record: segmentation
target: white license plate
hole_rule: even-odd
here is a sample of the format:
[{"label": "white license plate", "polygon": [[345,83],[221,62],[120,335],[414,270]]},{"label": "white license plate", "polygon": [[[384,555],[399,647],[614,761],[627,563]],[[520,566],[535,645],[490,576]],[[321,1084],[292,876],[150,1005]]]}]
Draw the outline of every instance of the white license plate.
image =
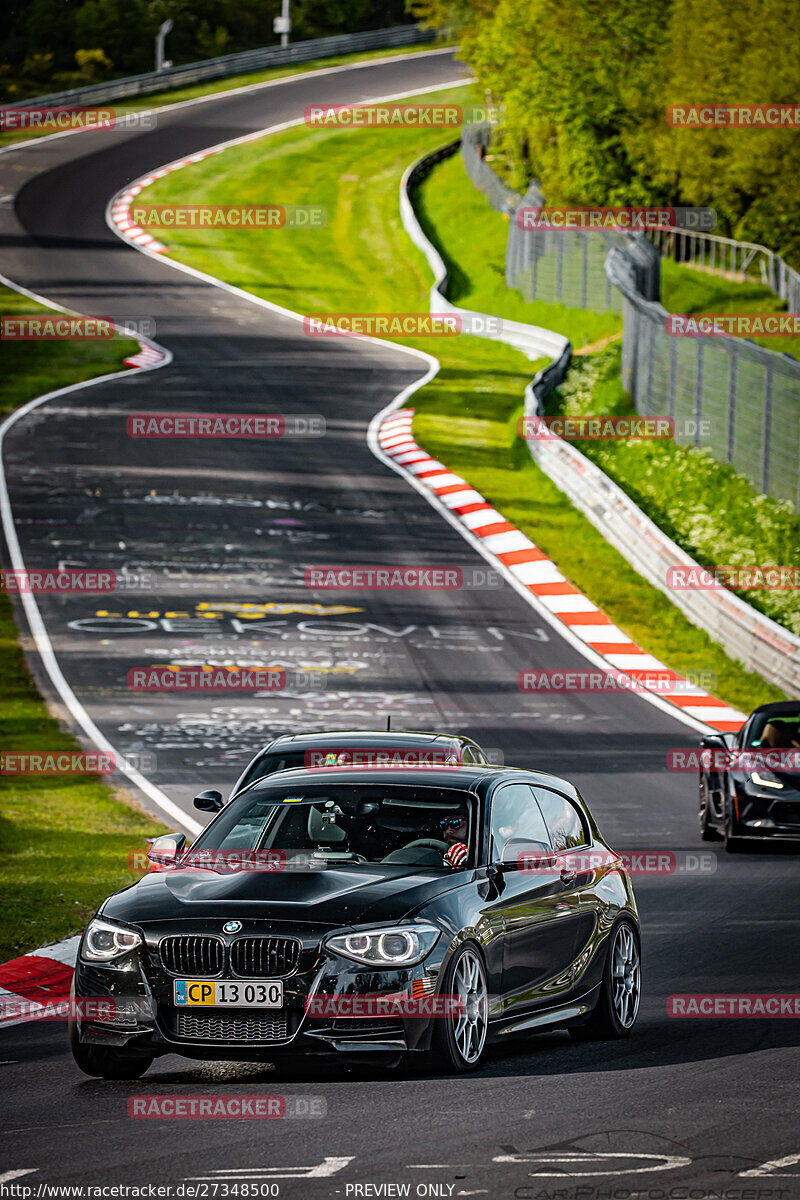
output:
[{"label": "white license plate", "polygon": [[177,1006],[278,1008],[283,1006],[283,981],[267,979],[257,980],[185,980],[179,979],[174,981],[174,1002]]}]

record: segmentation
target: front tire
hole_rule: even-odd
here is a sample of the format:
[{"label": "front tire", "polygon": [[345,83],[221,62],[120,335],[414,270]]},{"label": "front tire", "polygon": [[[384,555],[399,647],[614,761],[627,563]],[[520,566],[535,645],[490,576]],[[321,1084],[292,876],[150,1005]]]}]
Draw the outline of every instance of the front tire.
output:
[{"label": "front tire", "polygon": [[154,1060],[154,1055],[136,1054],[123,1048],[88,1044],[81,1041],[77,1020],[71,1019],[69,1023],[70,1047],[75,1063],[83,1073],[91,1077],[115,1080],[131,1080],[139,1078],[148,1070]]},{"label": "front tire", "polygon": [[629,1035],[637,1018],[641,995],[641,950],[638,929],[630,919],[623,918],[612,935],[604,969],[599,998],[588,1020],[582,1025],[569,1027],[570,1036],[579,1041],[620,1039]]},{"label": "front tire", "polygon": [[459,1011],[451,1015],[435,1017],[436,1025],[432,1042],[437,1057],[445,1068],[454,1073],[465,1073],[478,1068],[485,1047],[488,1024],[488,995],[485,970],[480,952],[473,944],[466,943],[456,951],[449,963],[440,994],[444,996],[456,996],[459,1001]]},{"label": "front tire", "polygon": [[699,816],[700,836],[702,841],[718,841],[721,836],[712,821],[713,814],[711,808],[709,783],[705,776],[701,774],[699,788]]}]

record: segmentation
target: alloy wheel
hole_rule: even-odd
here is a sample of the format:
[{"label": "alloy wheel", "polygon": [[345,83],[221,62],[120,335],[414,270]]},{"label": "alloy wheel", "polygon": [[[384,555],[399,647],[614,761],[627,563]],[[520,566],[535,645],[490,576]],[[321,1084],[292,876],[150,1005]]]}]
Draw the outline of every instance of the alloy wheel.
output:
[{"label": "alloy wheel", "polygon": [[614,1008],[618,1019],[623,1028],[630,1028],[635,1020],[640,1000],[641,982],[640,956],[633,931],[628,924],[623,924],[617,932],[612,949],[612,964],[611,977]]},{"label": "alloy wheel", "polygon": [[453,981],[453,991],[459,1002],[459,1010],[452,1019],[454,1036],[458,1051],[466,1063],[474,1063],[481,1055],[487,1035],[488,998],[483,966],[476,952],[467,947],[460,956],[456,964]]}]

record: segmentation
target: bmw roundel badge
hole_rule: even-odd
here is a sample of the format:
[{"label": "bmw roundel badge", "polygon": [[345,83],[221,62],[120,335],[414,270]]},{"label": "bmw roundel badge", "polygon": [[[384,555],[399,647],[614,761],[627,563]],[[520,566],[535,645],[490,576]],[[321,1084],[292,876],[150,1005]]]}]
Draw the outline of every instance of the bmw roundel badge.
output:
[{"label": "bmw roundel badge", "polygon": [[225,923],[222,928],[224,933],[229,934],[234,934],[238,932],[242,929],[242,923],[236,919]]}]

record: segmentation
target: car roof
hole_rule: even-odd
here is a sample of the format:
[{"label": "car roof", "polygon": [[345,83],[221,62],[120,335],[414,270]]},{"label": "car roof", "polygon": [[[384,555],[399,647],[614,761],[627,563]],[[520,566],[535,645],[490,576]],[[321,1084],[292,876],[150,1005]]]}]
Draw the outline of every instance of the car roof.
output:
[{"label": "car roof", "polygon": [[578,798],[574,785],[559,777],[542,772],[510,767],[500,767],[489,765],[458,765],[427,768],[413,767],[384,768],[362,767],[348,767],[295,768],[272,773],[247,787],[239,796],[265,790],[271,787],[291,785],[305,786],[318,785],[327,777],[339,784],[393,784],[397,786],[429,786],[472,791],[499,781],[527,783],[556,789],[574,798]]},{"label": "car roof", "polygon": [[395,740],[401,745],[450,745],[454,743],[476,745],[471,739],[459,734],[440,734],[429,732],[401,730],[360,730],[342,731],[320,730],[321,731],[279,735],[260,752],[286,747],[308,747],[353,745],[386,747],[387,743],[395,745]]},{"label": "car roof", "polygon": [[793,701],[787,701],[767,703],[756,708],[751,712],[751,717],[757,714],[788,715],[800,713],[800,699]]}]

